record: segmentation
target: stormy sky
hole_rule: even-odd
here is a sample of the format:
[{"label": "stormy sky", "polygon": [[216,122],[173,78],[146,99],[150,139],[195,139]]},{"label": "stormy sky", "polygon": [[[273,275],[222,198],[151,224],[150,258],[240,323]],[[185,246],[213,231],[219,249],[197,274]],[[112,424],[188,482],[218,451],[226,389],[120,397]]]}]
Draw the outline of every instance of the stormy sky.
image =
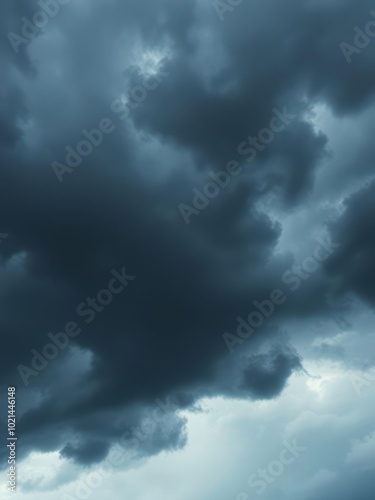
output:
[{"label": "stormy sky", "polygon": [[[375,192],[373,131],[375,124],[375,5],[368,0],[4,0],[1,7],[0,79],[0,320],[2,341],[0,354],[1,494],[4,500],[134,499],[175,500],[316,500],[369,500],[373,498],[375,445],[373,413],[375,370],[373,315],[375,300]],[[8,455],[6,436],[7,387],[17,388],[17,491],[7,489]]]}]

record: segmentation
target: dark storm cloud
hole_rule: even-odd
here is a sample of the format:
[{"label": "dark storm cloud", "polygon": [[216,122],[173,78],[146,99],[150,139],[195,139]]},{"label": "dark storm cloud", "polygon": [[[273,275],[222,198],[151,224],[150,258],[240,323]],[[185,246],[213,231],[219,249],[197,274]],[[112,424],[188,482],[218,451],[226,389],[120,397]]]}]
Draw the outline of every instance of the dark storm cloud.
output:
[{"label": "dark storm cloud", "polygon": [[338,292],[355,292],[373,306],[375,298],[375,265],[374,261],[375,247],[375,222],[373,216],[375,205],[375,184],[372,182],[348,198],[345,202],[345,211],[338,221],[331,226],[332,233],[341,246],[334,258],[327,265],[329,271],[336,280],[336,287]]},{"label": "dark storm cloud", "polygon": [[[371,1],[363,1],[358,5],[348,1],[325,4],[321,2],[280,2],[269,0],[260,8],[252,2],[244,3],[218,27],[216,19],[206,14],[203,21],[198,19],[197,25],[211,33],[217,52],[223,53],[213,70],[211,66],[203,73],[200,65],[201,39],[197,38],[194,49],[173,64],[176,70],[147,110],[140,107],[134,114],[136,124],[184,146],[198,154],[201,164],[211,164],[216,168],[222,168],[227,161],[236,157],[238,144],[250,134],[255,135],[267,125],[274,106],[287,106],[290,112],[304,113],[315,101],[324,100],[338,113],[354,113],[372,98],[374,85],[374,69],[371,63],[375,52],[375,44],[370,44],[353,64],[354,68],[347,64],[339,47],[341,41],[354,39],[354,24],[370,20]],[[281,165],[269,176],[270,188],[281,185],[281,193],[293,200],[311,186],[314,170],[318,165],[325,146],[324,137],[315,134],[307,124],[296,122],[273,147],[271,159],[279,157]],[[225,78],[235,82],[223,91],[217,91]],[[260,161],[268,158],[266,153]]]},{"label": "dark storm cloud", "polygon": [[[0,200],[0,231],[11,235],[2,247],[1,325],[3,331],[1,376],[11,384],[22,384],[15,367],[20,363],[30,366],[32,349],[41,350],[48,340],[47,332],[60,333],[68,321],[77,321],[83,330],[73,343],[94,355],[90,367],[74,381],[74,392],[65,384],[67,356],[63,355],[37,377],[30,378],[30,388],[45,394],[39,406],[26,412],[21,420],[24,451],[63,449],[62,453],[82,463],[100,460],[119,436],[141,418],[142,411],[134,411],[134,404],[146,409],[155,398],[181,392],[180,407],[193,403],[201,394],[236,393],[235,378],[224,387],[216,365],[227,355],[221,333],[233,327],[236,316],[275,287],[274,281],[282,276],[284,258],[273,255],[283,227],[260,209],[261,203],[270,195],[297,206],[313,186],[315,173],[326,153],[326,138],[303,119],[315,101],[323,99],[339,113],[354,113],[369,100],[373,89],[374,66],[368,63],[372,47],[356,63],[356,72],[349,68],[337,45],[352,34],[354,14],[362,20],[372,6],[365,0],[356,9],[351,1],[326,3],[266,1],[261,8],[249,2],[223,24],[197,2],[126,2],[69,4],[45,29],[52,43],[44,43],[42,32],[16,55],[9,46],[0,48],[6,60],[1,125],[8,124],[0,145],[3,162],[0,184],[7,187]],[[249,136],[268,126],[274,106],[294,112],[298,119],[270,145],[255,167],[201,214],[190,228],[185,225],[176,208],[200,181],[205,168],[222,169],[228,160],[238,157],[237,146]],[[111,103],[141,78],[140,70],[135,70],[133,38],[139,41],[145,50],[169,47],[160,68],[171,75],[122,123],[111,111]],[[283,389],[292,371],[302,368],[297,353],[273,352],[252,357],[243,375],[243,388],[257,399],[274,397]],[[96,128],[103,117],[111,117],[116,130],[60,185],[49,165],[54,161],[64,161],[66,145],[76,146],[81,139],[81,130]],[[88,325],[76,312],[77,305],[107,286],[112,270],[124,268],[137,279]],[[176,417],[175,423],[144,445],[148,453],[180,445],[185,423]],[[287,305],[288,315],[302,315],[307,308],[322,309],[329,280],[318,282],[308,302],[303,294]],[[207,30],[220,57],[211,74],[205,73],[204,56],[205,43],[200,34]],[[15,10],[7,4],[3,30],[10,30],[31,8]],[[102,432],[108,417],[120,413],[124,415],[124,425]],[[161,180],[141,176],[145,168],[162,173]],[[170,151],[177,152],[184,161],[171,165]],[[145,149],[157,137],[159,155]],[[184,167],[185,158],[193,167],[190,177]],[[6,354],[16,345],[18,353],[11,357]],[[345,245],[346,232],[338,237]],[[80,438],[69,442],[71,433]]]},{"label": "dark storm cloud", "polygon": [[263,399],[272,398],[278,395],[284,387],[287,380],[293,371],[302,369],[301,358],[295,353],[275,350],[265,354],[261,354],[248,358],[248,365],[245,369],[243,375],[242,388],[254,396]]},{"label": "dark storm cloud", "polygon": [[86,441],[83,445],[82,443],[76,447],[75,447],[69,443],[61,450],[61,456],[68,458],[74,458],[77,462],[82,464],[89,463],[97,463],[102,461],[106,456],[109,450],[109,446],[108,442],[104,442],[97,440],[90,441]]}]

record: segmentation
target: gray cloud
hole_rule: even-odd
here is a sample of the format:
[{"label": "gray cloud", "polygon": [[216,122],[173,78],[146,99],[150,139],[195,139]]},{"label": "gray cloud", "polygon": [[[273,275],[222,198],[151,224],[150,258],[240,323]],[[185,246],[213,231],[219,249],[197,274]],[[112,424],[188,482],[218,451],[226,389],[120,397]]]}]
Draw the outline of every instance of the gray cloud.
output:
[{"label": "gray cloud", "polygon": [[[33,450],[55,451],[84,465],[100,462],[123,433],[136,426],[156,399],[175,395],[180,409],[192,407],[204,395],[261,399],[276,398],[284,389],[293,372],[302,370],[302,357],[288,342],[283,349],[272,343],[298,319],[321,318],[343,309],[339,299],[347,292],[353,292],[373,306],[373,183],[348,196],[343,214],[338,203],[329,215],[318,221],[322,204],[314,204],[318,180],[332,159],[329,137],[308,118],[317,105],[323,105],[336,116],[354,119],[372,104],[374,85],[373,43],[348,66],[338,44],[352,38],[354,25],[366,22],[372,6],[370,1],[301,2],[266,0],[260,5],[246,1],[220,24],[213,7],[198,1],[130,1],[124,2],[70,2],[16,55],[5,34],[19,30],[23,15],[30,19],[39,5],[35,2],[6,3],[1,23],[0,56],[4,66],[0,97],[1,166],[0,231],[10,235],[0,248],[0,323],[3,332],[0,374],[3,384],[17,385],[26,402],[19,419],[23,432],[22,457]],[[221,334],[232,330],[237,317],[279,285],[282,275],[298,258],[281,248],[287,225],[301,212],[308,211],[312,221],[342,246],[242,349],[245,365],[238,369],[238,356],[229,357]],[[209,171],[220,171],[234,158],[243,166],[243,172],[187,227],[177,211],[178,203],[190,201],[193,187],[205,185]],[[16,366],[30,366],[33,348],[40,352],[48,339],[47,334],[61,332],[68,321],[76,321],[83,331],[45,371],[30,379],[30,387],[24,389]],[[116,128],[60,185],[50,163],[65,161],[67,144],[74,149],[82,138],[82,129],[93,130],[103,118],[110,118]],[[250,165],[238,151],[238,145],[268,125],[274,108],[286,108],[297,117]],[[78,305],[107,286],[111,270],[124,268],[137,279],[89,323],[77,313]],[[142,457],[181,447],[186,443],[185,420],[174,411],[169,426],[161,426],[138,449]],[[113,100],[123,98],[145,78],[146,70],[168,72],[168,77],[122,120],[111,108]],[[351,184],[358,167],[354,158],[341,171],[337,167],[324,188],[337,201]],[[371,174],[372,144],[366,143],[360,157],[361,179]],[[311,239],[309,223],[292,246]],[[332,354],[330,344],[321,343],[320,355]],[[118,418],[119,426],[105,426],[106,421]],[[29,391],[41,397],[33,406]]]}]

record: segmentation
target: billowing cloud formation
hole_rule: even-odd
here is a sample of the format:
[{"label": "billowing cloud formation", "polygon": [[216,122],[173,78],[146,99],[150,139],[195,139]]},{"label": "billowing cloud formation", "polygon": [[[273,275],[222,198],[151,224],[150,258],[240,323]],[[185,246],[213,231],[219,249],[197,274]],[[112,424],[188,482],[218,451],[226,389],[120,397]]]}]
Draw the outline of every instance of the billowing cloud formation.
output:
[{"label": "billowing cloud formation", "polygon": [[367,214],[373,214],[374,208],[374,201],[375,185],[372,181],[370,185],[365,186],[345,201],[345,211],[343,215],[337,223],[333,225],[333,231],[336,237],[340,242],[341,246],[340,250],[329,264],[329,268],[333,275],[337,276],[341,291],[350,291],[355,292],[371,304],[374,304],[375,292],[374,282],[375,272],[375,264],[373,259],[375,248],[374,225],[374,221],[372,217]]},{"label": "billowing cloud formation", "polygon": [[262,397],[272,397],[278,395],[283,388],[287,379],[291,375],[293,371],[301,367],[301,363],[297,355],[290,354],[281,352],[277,352],[272,355],[258,355],[250,358],[248,367],[244,370],[243,379],[243,387],[255,396]]},{"label": "billowing cloud formation", "polygon": [[[176,410],[194,407],[201,397],[220,395],[264,400],[279,396],[293,372],[302,371],[303,360],[284,331],[293,330],[294,321],[317,321],[343,309],[342,292],[350,292],[372,306],[374,300],[371,223],[373,184],[364,186],[371,174],[372,140],[340,169],[340,165],[325,173],[336,159],[328,133],[315,117],[320,105],[338,117],[354,120],[373,107],[375,42],[370,41],[348,64],[339,44],[354,43],[355,27],[371,21],[371,1],[244,1],[220,21],[211,3],[200,1],[113,1],[108,5],[98,1],[70,1],[15,52],[7,35],[11,31],[21,36],[24,23],[42,8],[37,1],[4,6],[0,55],[4,63],[0,115],[1,185],[6,187],[0,199],[0,232],[10,235],[1,242],[0,323],[4,332],[0,368],[2,382],[19,387],[22,402],[20,424],[23,430],[22,457],[32,451],[60,451],[62,456],[86,465],[100,462],[123,435],[139,456],[151,455],[186,444],[186,423]],[[238,315],[248,315],[254,301],[265,300],[274,288],[283,286],[285,272],[314,254],[317,236],[337,242],[335,253],[314,271],[293,268],[302,286],[231,356],[222,333],[235,331]],[[176,401],[167,421],[150,420],[154,428],[147,440],[134,436],[134,428],[168,396]],[[181,215],[180,203],[192,207],[188,225]],[[233,177],[222,173],[230,162],[237,170]],[[361,173],[360,186],[351,187],[357,167]],[[297,336],[312,337],[306,325]],[[223,179],[217,188],[212,177]]]}]

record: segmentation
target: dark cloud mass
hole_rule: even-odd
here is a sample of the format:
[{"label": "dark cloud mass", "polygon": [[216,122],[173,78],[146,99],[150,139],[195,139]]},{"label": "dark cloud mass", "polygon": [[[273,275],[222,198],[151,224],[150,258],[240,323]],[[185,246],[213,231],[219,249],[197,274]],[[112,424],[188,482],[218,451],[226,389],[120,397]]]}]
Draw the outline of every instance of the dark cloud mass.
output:
[{"label": "dark cloud mass", "polygon": [[345,211],[342,217],[332,227],[333,233],[341,246],[334,258],[329,264],[328,269],[337,279],[341,292],[356,292],[373,306],[375,295],[375,265],[374,261],[375,249],[375,222],[372,216],[375,208],[375,184],[372,182],[353,194],[345,200]]},{"label": "dark cloud mass", "polygon": [[[297,321],[311,322],[350,309],[351,298],[373,308],[375,303],[373,143],[365,126],[360,152],[350,134],[338,141],[343,150],[349,142],[355,152],[342,167],[328,171],[337,154],[330,141],[331,128],[319,122],[319,109],[330,113],[332,120],[355,120],[372,107],[375,84],[375,44],[373,40],[347,63],[339,43],[354,43],[354,26],[362,27],[371,20],[371,0],[283,0],[245,0],[220,20],[212,3],[201,0],[114,0],[110,2],[71,0],[15,53],[8,37],[9,31],[21,35],[23,15],[30,20],[40,8],[38,1],[6,1],[2,4],[0,53],[1,67],[0,100],[0,232],[9,236],[0,243],[0,325],[3,332],[0,369],[2,385],[16,385],[20,394],[19,426],[23,435],[18,454],[24,458],[32,451],[56,451],[83,466],[100,463],[122,436],[136,427],[159,406],[154,401],[174,397],[175,405],[164,422],[155,422],[151,440],[139,441],[134,453],[143,457],[183,447],[187,441],[186,420],[176,410],[192,409],[205,395],[268,401],[281,395],[293,373],[304,373],[304,360],[287,331]],[[231,355],[223,338],[224,331],[236,334],[238,316],[248,317],[254,301],[267,300],[274,288],[282,288],[287,298],[250,338],[242,338]],[[109,118],[114,128],[60,183],[51,165],[55,162],[67,164],[65,146],[76,147],[85,137],[82,130],[97,129],[102,119]],[[317,235],[339,245],[331,257],[303,279],[299,291],[290,291],[282,277],[287,270],[313,255]],[[32,366],[32,357],[71,321],[82,330],[39,374]],[[270,126],[276,109],[294,116],[249,162],[239,146]],[[194,196],[232,161],[238,162],[240,172],[206,204],[200,197],[199,210],[193,203]],[[134,277],[113,296],[107,305],[87,314],[87,299],[109,288],[114,271]],[[334,352],[337,360],[346,349],[323,342],[313,355]],[[179,209],[181,202],[194,208],[187,225]],[[18,366],[34,369],[25,387]],[[301,328],[295,338],[309,342],[309,329]],[[319,497],[344,498],[333,488]],[[146,72],[156,88],[144,91]],[[363,487],[368,491],[373,482],[365,473]],[[130,114],[121,120],[126,103]]]},{"label": "dark cloud mass", "polygon": [[250,357],[248,367],[244,370],[242,387],[256,397],[265,398],[269,398],[274,397],[280,393],[284,386],[286,381],[294,370],[301,369],[301,361],[296,354],[279,352],[273,353],[272,352],[267,355],[259,355]]}]

